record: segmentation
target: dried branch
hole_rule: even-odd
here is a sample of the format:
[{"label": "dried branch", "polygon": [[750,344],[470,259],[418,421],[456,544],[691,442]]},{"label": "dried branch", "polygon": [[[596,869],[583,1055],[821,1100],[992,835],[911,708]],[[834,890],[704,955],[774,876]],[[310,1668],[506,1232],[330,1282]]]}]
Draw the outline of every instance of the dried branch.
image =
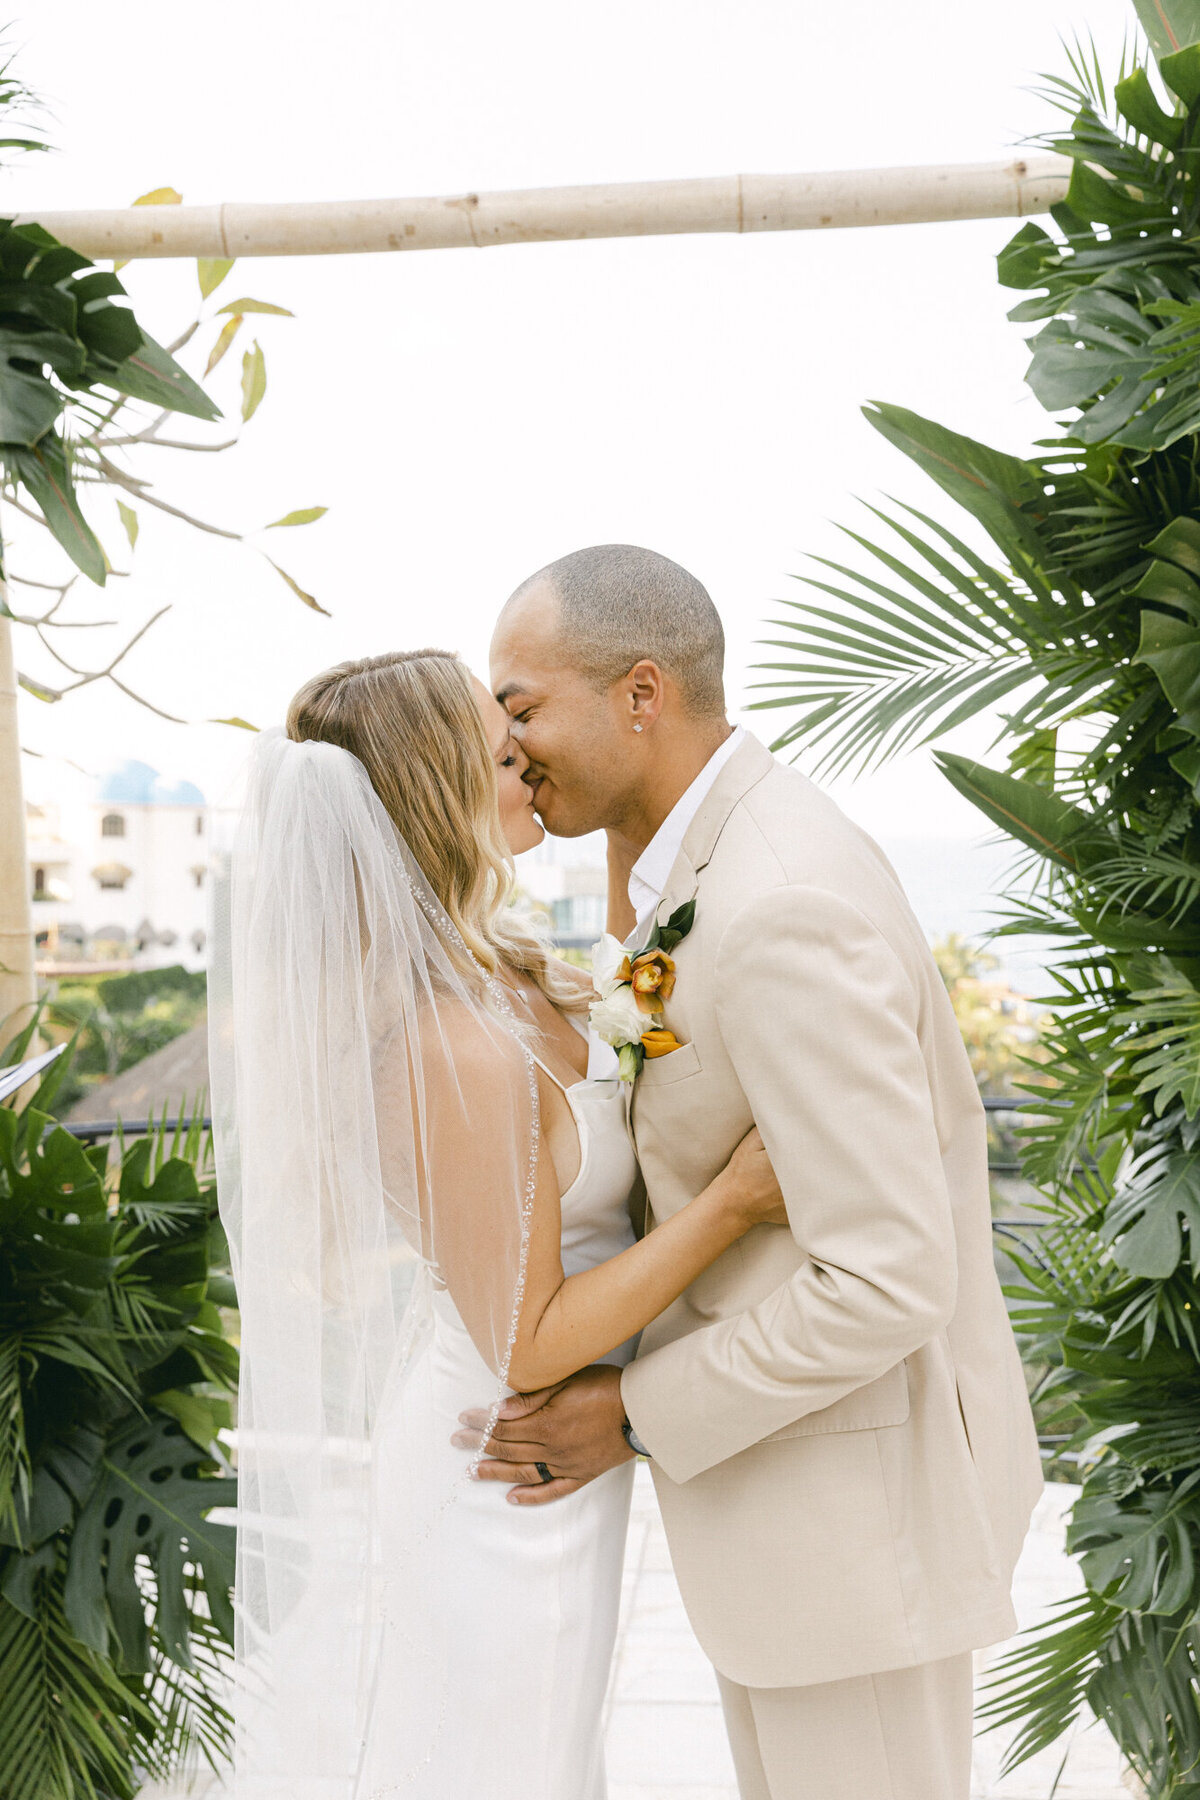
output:
[{"label": "dried branch", "polygon": [[167,721],[180,724],[186,724],[191,721],[169,713],[154,704],[130,688],[116,677],[109,674],[108,680],[124,694],[141,706]]},{"label": "dried branch", "polygon": [[11,507],[19,513],[44,529],[48,529],[46,522],[39,513],[28,507],[13,494],[9,493],[5,495],[5,504]]},{"label": "dried branch", "polygon": [[61,602],[56,602],[48,613],[41,615],[24,615],[10,610],[5,614],[13,623],[35,628],[45,627],[50,629],[63,630],[109,628],[120,623],[116,619],[102,620],[68,621],[57,620],[53,616]]},{"label": "dried branch", "polygon": [[[118,441],[124,443],[147,442],[155,441],[157,433],[172,415],[169,410],[162,410],[140,431]],[[100,447],[100,441],[94,432],[88,435],[84,441],[90,447]]]},{"label": "dried branch", "polygon": [[[15,623],[36,628],[42,626],[65,630],[107,628],[118,624],[117,620],[92,619],[80,621],[59,620],[54,617],[79,578],[78,573],[62,584],[41,582],[11,573],[7,576],[8,583],[17,582],[28,587],[57,594],[57,598],[47,611],[41,615],[21,614],[7,607],[4,615]],[[109,569],[110,578],[120,579],[127,578],[127,572]]]},{"label": "dried branch", "polygon": [[181,520],[205,532],[238,542],[244,541],[243,534],[227,530],[200,520],[178,508],[153,496],[148,490],[149,484],[127,475],[98,451],[96,465],[106,482],[119,487],[132,494],[142,502]]},{"label": "dried branch", "polygon": [[20,745],[22,754],[41,760],[61,762],[72,768],[89,779],[93,777],[94,771],[87,770],[69,758],[59,755],[53,755],[43,752],[39,752],[26,745]]},{"label": "dried branch", "polygon": [[100,451],[123,447],[134,444],[143,444],[167,449],[210,453],[222,451],[235,447],[240,440],[236,438],[213,444],[206,444],[176,440],[167,440],[141,433],[113,439],[90,438],[86,440],[90,447]]},{"label": "dried branch", "polygon": [[95,671],[83,671],[69,661],[44,637],[40,627],[35,627],[36,634],[43,646],[59,665],[81,678],[76,686],[111,676],[113,671],[157,621],[170,609],[169,605],[163,607],[148,620],[143,625],[103,669]]},{"label": "dried branch", "polygon": [[52,583],[39,581],[32,578],[24,578],[14,572],[9,571],[6,577],[8,583],[17,583],[24,586],[41,590],[54,592],[64,595],[77,579],[79,575],[74,575],[64,584]]}]

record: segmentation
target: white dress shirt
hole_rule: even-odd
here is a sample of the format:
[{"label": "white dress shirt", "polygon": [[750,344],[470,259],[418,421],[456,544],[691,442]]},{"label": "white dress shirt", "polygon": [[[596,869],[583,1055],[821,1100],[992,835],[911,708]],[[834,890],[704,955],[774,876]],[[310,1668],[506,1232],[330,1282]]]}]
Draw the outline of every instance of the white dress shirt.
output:
[{"label": "white dress shirt", "polygon": [[[625,944],[633,950],[645,939],[689,827],[725,763],[745,739],[745,730],[738,726],[719,747],[669,813],[631,871],[627,890],[637,921]],[[618,1065],[617,1052],[589,1031],[588,1079],[614,1078]]]},{"label": "white dress shirt", "polygon": [[636,924],[626,943],[631,949],[644,940],[665,890],[668,879],[690,825],[724,765],[740,746],[747,733],[738,726],[720,746],[677,802],[632,868],[628,885],[629,898],[636,916]]}]

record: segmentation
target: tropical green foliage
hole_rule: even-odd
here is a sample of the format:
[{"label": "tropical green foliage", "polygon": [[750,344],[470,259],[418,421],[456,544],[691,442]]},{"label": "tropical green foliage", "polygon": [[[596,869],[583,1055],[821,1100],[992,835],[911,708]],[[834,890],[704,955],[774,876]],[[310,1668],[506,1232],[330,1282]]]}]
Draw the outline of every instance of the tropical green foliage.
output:
[{"label": "tropical green foliage", "polygon": [[[197,262],[201,310],[166,350],[146,336],[123,301],[126,291],[114,271],[94,269],[85,257],[57,243],[41,227],[0,220],[0,491],[10,495],[18,515],[47,530],[78,570],[101,586],[114,570],[81,501],[90,489],[112,494],[130,560],[136,550],[145,508],[239,544],[254,536],[195,518],[175,501],[166,501],[134,464],[150,449],[182,454],[233,449],[236,439],[215,443],[165,438],[162,430],[177,413],[214,422],[221,410],[173,357],[205,327],[217,327],[204,370],[206,379],[220,365],[250,315],[292,316],[285,307],[246,296],[210,309],[205,304],[234,268],[233,262]],[[32,587],[55,596],[47,610],[27,614],[8,608],[15,623],[31,627],[58,666],[74,679],[59,687],[21,671],[20,685],[36,699],[51,702],[96,679],[108,680],[131,699],[142,700],[115,671],[143,629],[102,670],[82,670],[58,650],[50,634],[92,623],[61,618],[60,609],[75,581],[31,580],[11,567],[6,577],[15,588]],[[240,408],[243,423],[255,414],[266,392],[266,360],[257,339],[243,357]],[[324,506],[293,509],[260,529],[264,532],[307,525],[324,517]],[[254,545],[291,592],[313,611],[326,610],[260,545]],[[159,189],[141,197],[144,201],[170,205],[181,199],[173,189]],[[218,722],[244,726],[235,716]]]},{"label": "tropical green foliage", "polygon": [[114,412],[117,397],[128,397],[211,421],[219,410],[168,353],[141,329],[129,308],[117,303],[126,293],[115,273],[94,268],[87,258],[61,244],[39,226],[0,219],[0,465],[6,485],[18,496],[24,489],[71,560],[97,584],[105,583],[105,556],[79,506],[74,477],[75,449],[58,424],[70,401],[97,422]]},{"label": "tropical green foliage", "polygon": [[[147,1776],[164,1776],[199,1752],[217,1767],[228,1746],[229,1719],[221,1698],[232,1636],[233,1528],[210,1518],[213,1508],[231,1506],[236,1485],[218,1441],[236,1384],[237,1353],[224,1334],[219,1307],[234,1299],[229,1279],[211,1271],[224,1260],[206,1137],[198,1127],[121,1144],[111,1166],[107,1145],[86,1149],[49,1116],[68,1056],[51,1067],[22,1109],[0,1104],[0,1800],[130,1800]],[[0,1059],[20,1060],[33,1025]]]},{"label": "tropical green foliage", "polygon": [[43,1015],[45,1036],[52,1042],[72,1038],[74,1046],[70,1067],[56,1093],[57,1106],[66,1114],[93,1085],[117,1075],[203,1021],[206,1008],[206,978],[203,972],[190,972],[178,965],[157,969],[101,976],[60,977],[52,981]]},{"label": "tropical green foliage", "polygon": [[[229,450],[239,441],[167,438],[162,430],[179,415],[210,423],[222,417],[220,408],[175,358],[202,330],[216,326],[204,371],[206,379],[222,362],[250,317],[291,317],[287,308],[251,296],[207,305],[235,266],[232,260],[200,259],[196,265],[201,309],[167,348],[154,341],[136,320],[116,270],[99,268],[37,225],[0,218],[0,493],[18,519],[45,532],[75,568],[60,582],[22,562],[37,531],[18,540],[22,569],[14,568],[0,543],[1,614],[28,628],[67,679],[48,680],[19,669],[18,682],[32,697],[51,703],[92,682],[107,681],[128,697],[159,711],[115,672],[131,649],[162,614],[157,613],[101,668],[83,668],[62,651],[60,633],[89,629],[100,621],[65,616],[61,610],[80,572],[101,587],[116,570],[98,536],[93,509],[83,503],[89,489],[111,496],[130,558],[135,551],[145,508],[236,543],[251,543],[298,600],[318,613],[326,610],[255,538],[268,531],[311,524],[325,515],[326,507],[298,507],[250,533],[198,519],[175,501],[164,500],[140,467],[148,450],[177,455]],[[266,359],[256,338],[241,358],[240,413],[243,423],[252,419],[267,391]],[[0,64],[0,111],[18,116],[36,103],[5,66]],[[142,195],[135,204],[178,204],[180,193],[166,186]],[[39,139],[0,138],[0,153],[44,148]],[[34,610],[19,611],[10,595],[28,587]],[[236,716],[214,722],[246,727],[247,721]]]},{"label": "tropical green foliage", "polygon": [[1006,1659],[988,1714],[996,1724],[1019,1725],[1010,1763],[1052,1743],[1086,1700],[1102,1715],[1153,1797],[1200,1796],[1200,773],[1200,3],[1152,0],[1158,67],[1124,67],[1110,97],[1095,62],[1080,53],[1050,96],[1070,111],[1070,125],[1045,141],[1074,162],[1066,203],[1052,210],[1053,233],[1027,223],[999,257],[1000,280],[1026,294],[1012,317],[1035,326],[1029,382],[1059,426],[1033,457],[1008,456],[895,406],[873,406],[866,416],[963,510],[960,529],[905,505],[873,509],[878,531],[852,532],[854,559],[825,562],[777,622],[763,703],[795,714],[776,746],[813,746],[825,771],[861,770],[901,750],[933,741],[987,707],[999,710],[1004,767],[938,752],[941,770],[1017,847],[1036,884],[1011,904],[1003,929],[1056,938],[1060,949],[1043,1048],[1053,1086],[1029,1100],[1022,1170],[1042,1190],[1042,1225],[1013,1250],[1012,1317],[1037,1380],[1039,1420],[1063,1431],[1084,1485],[1069,1528],[1087,1592]]}]

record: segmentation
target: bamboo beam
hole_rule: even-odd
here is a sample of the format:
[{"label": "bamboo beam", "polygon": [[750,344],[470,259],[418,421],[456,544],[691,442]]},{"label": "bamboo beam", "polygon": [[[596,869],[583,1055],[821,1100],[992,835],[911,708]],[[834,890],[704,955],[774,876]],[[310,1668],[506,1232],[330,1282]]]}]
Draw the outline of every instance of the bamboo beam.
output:
[{"label": "bamboo beam", "polygon": [[418,198],[277,204],[227,203],[210,206],[149,206],[107,211],[52,211],[21,214],[94,259],[319,255],[482,247],[504,244],[698,233],[818,230],[1023,216],[1044,212],[1065,197],[1070,164],[1066,158],[1043,155],[1000,163],[896,168],[801,174],[742,175]]},{"label": "bamboo beam", "polygon": [[[36,999],[36,980],[17,711],[17,684],[13,658],[11,621],[0,612],[0,1045],[29,1019],[27,1009]],[[5,586],[0,580],[0,608],[7,604]],[[7,1031],[2,1022],[9,1018]]]}]

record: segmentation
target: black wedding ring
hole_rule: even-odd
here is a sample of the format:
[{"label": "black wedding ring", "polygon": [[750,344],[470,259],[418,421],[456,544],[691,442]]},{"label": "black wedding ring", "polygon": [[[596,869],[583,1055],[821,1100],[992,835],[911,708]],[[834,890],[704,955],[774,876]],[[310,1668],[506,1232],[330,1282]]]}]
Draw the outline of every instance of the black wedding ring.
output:
[{"label": "black wedding ring", "polygon": [[534,1466],[537,1470],[542,1484],[546,1484],[552,1481],[554,1478],[550,1470],[544,1461],[537,1461]]}]

